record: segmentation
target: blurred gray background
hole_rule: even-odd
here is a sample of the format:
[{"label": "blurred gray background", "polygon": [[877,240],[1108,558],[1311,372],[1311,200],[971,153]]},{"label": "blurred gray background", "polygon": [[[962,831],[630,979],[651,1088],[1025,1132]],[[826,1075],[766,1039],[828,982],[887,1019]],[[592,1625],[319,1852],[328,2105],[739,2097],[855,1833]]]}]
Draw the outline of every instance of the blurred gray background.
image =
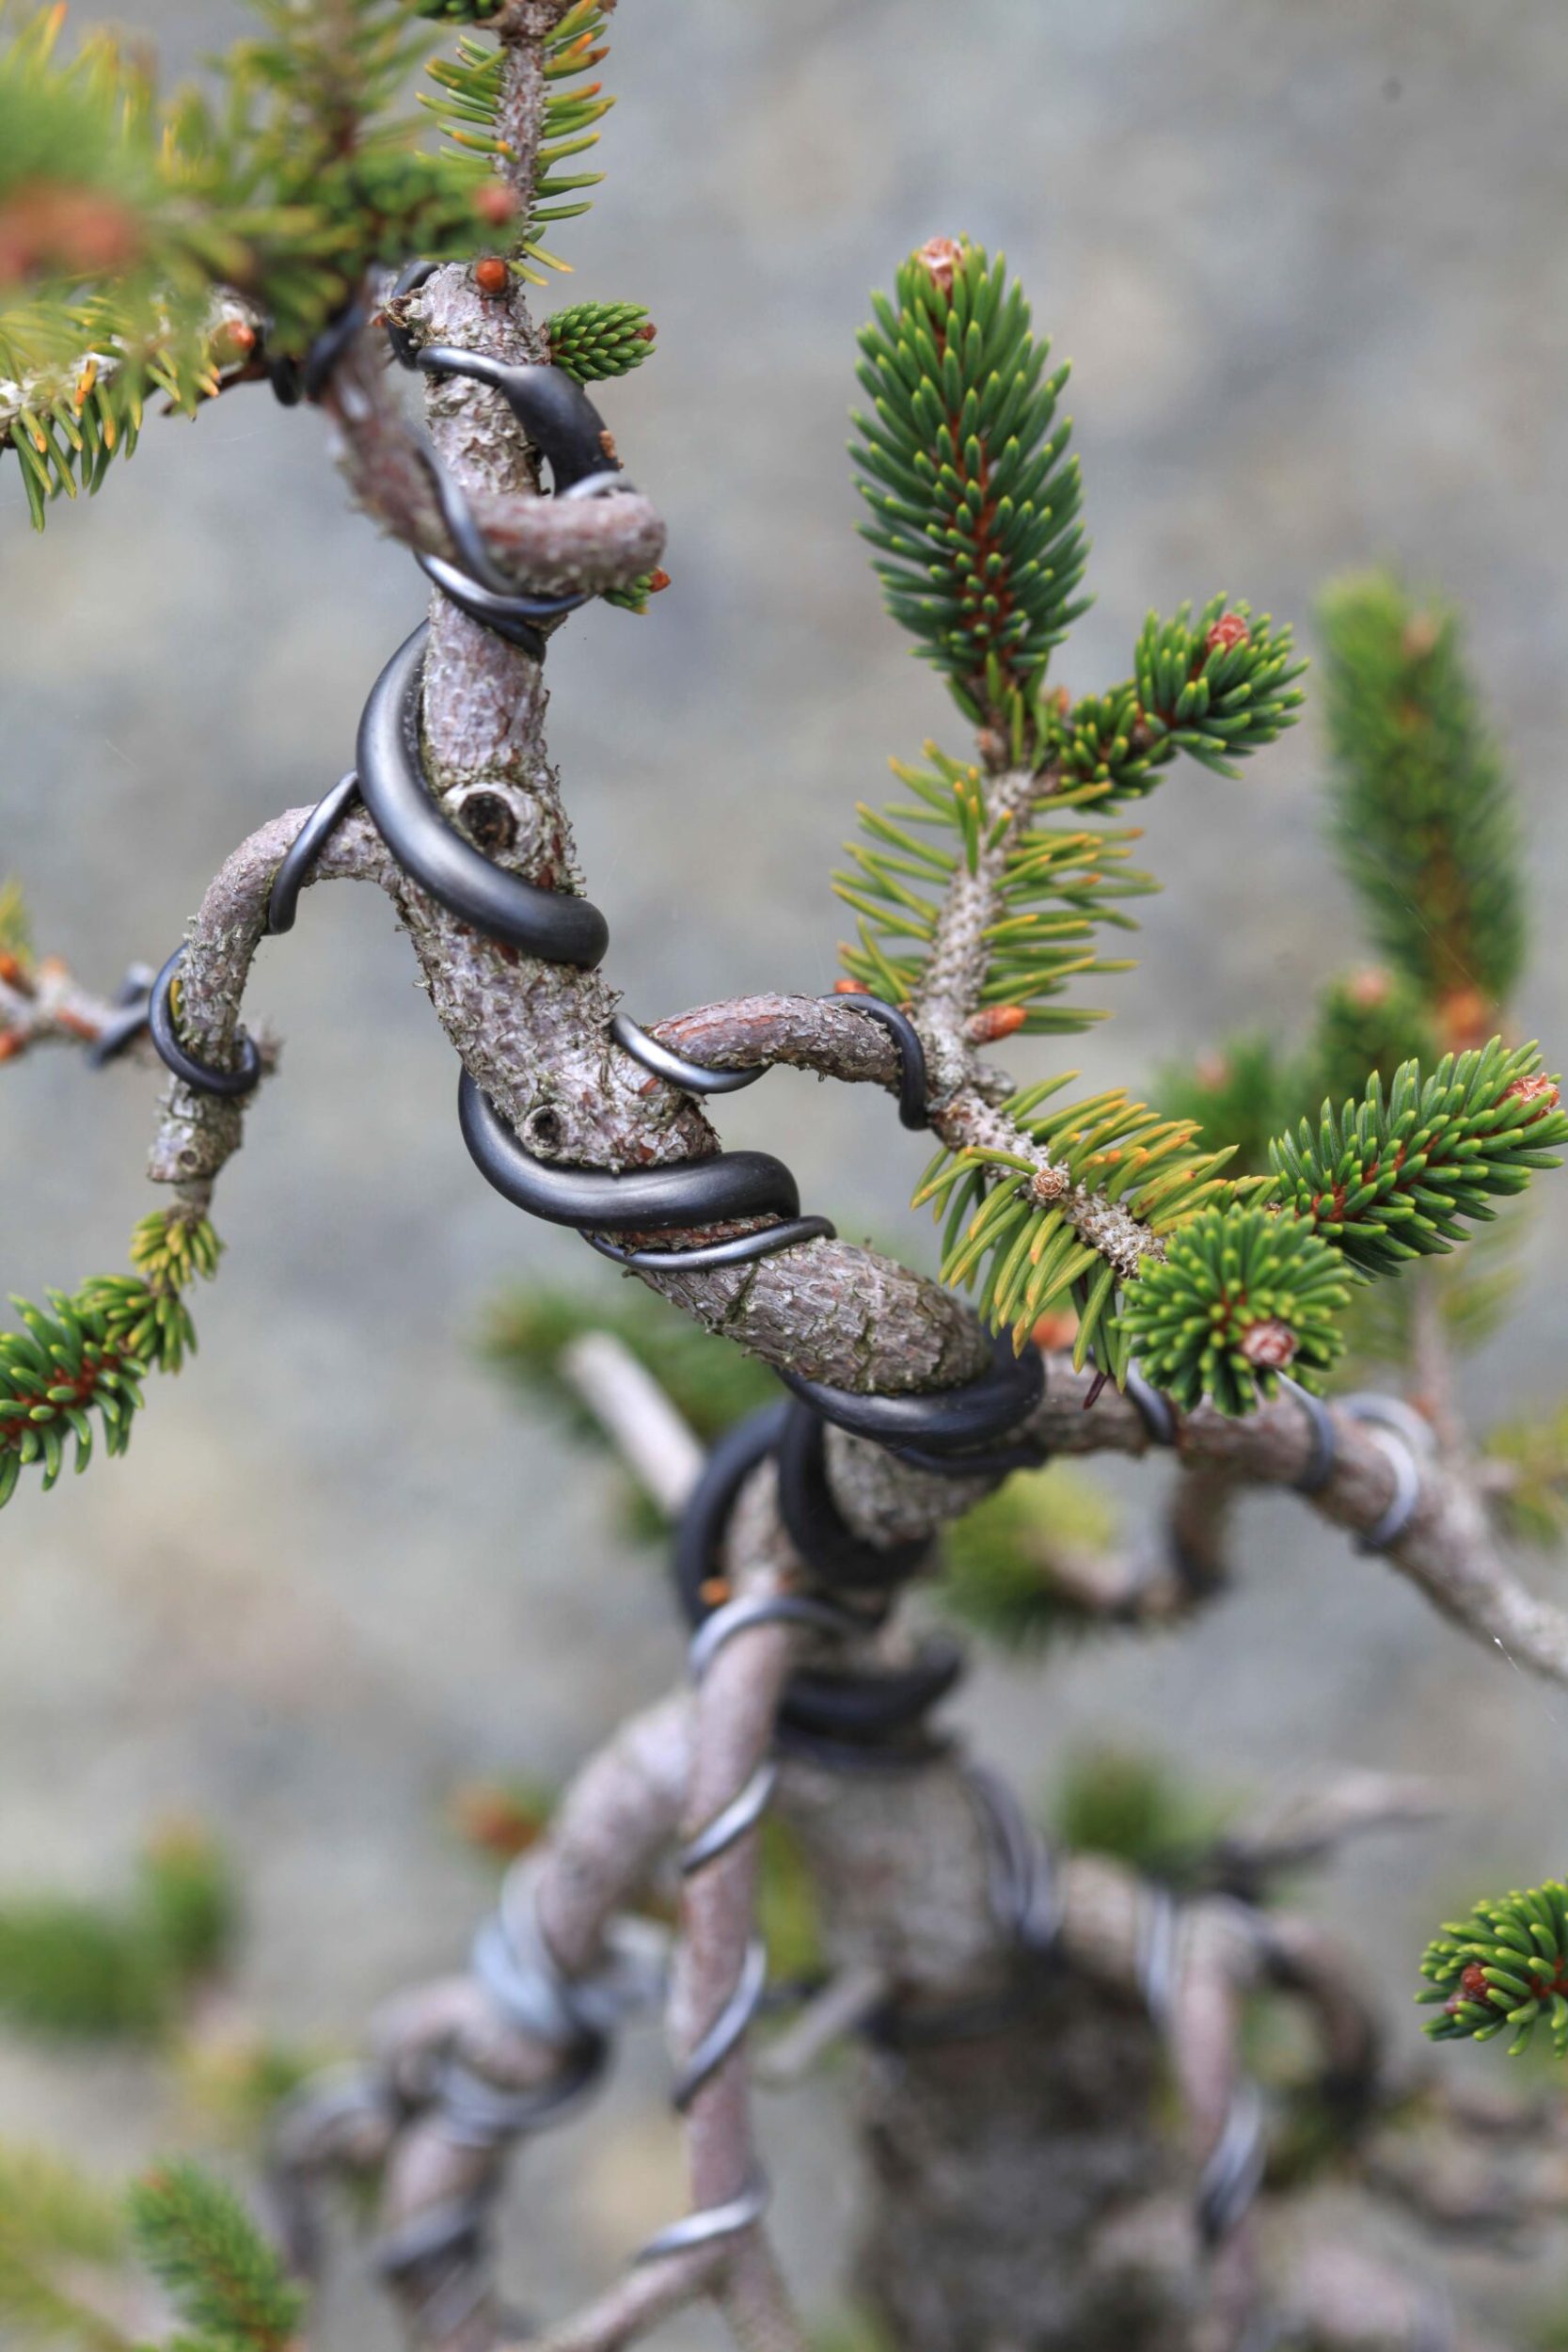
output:
[{"label": "blurred gray background", "polygon": [[[958,732],[938,689],[879,613],[843,453],[855,329],[905,250],[939,230],[1004,246],[1073,372],[1098,602],[1059,664],[1075,689],[1119,675],[1145,609],[1223,589],[1304,626],[1324,576],[1386,556],[1460,596],[1529,814],[1539,947],[1520,1014],[1557,1062],[1568,1052],[1568,947],[1559,917],[1568,457],[1564,450],[1568,15],[1551,0],[623,0],[598,209],[560,234],[572,294],[642,299],[660,328],[655,360],[603,401],[630,468],[667,513],[673,584],[644,621],[591,610],[551,653],[553,741],[629,1006],[644,1018],[756,986],[827,987],[841,925],[827,882],[855,799],[879,793],[887,756]],[[562,1776],[615,1719],[677,1672],[680,1645],[657,1569],[622,1543],[610,1500],[475,1359],[484,1303],[515,1278],[612,1281],[570,1238],[519,1219],[476,1179],[456,1134],[452,1063],[376,898],[324,891],[259,966],[252,1001],[289,1042],[217,1206],[230,1255],[199,1308],[200,1361],[152,1395],[130,1456],[46,1499],[28,1486],[0,1526],[0,1883],[103,1887],[159,1815],[199,1810],[231,1839],[250,1890],[244,2002],[281,2036],[345,2046],[382,1994],[459,1959],[488,1887],[441,1818],[453,1784],[487,1772]],[[422,608],[415,568],[344,506],[317,421],[248,389],[190,425],[157,424],[91,511],[59,508],[33,539],[13,467],[0,467],[0,866],[26,879],[41,944],[107,986],[134,955],[158,961],[234,842],[340,773],[371,676]],[[1312,1894],[1382,1977],[1402,2031],[1419,1944],[1454,1898],[1555,1868],[1568,1698],[1465,1646],[1401,1583],[1291,1508],[1258,1502],[1243,1516],[1237,1597],[1181,1637],[1089,1645],[1039,1674],[987,1667],[962,1702],[991,1754],[1037,1795],[1068,1747],[1109,1739],[1162,1747],[1223,1789],[1294,1782],[1333,1761],[1435,1772],[1454,1784],[1454,1824],[1358,1852]],[[1319,977],[1361,953],[1350,906],[1323,851],[1320,727],[1312,718],[1234,785],[1184,770],[1149,806],[1148,860],[1166,880],[1111,1025],[1072,1053],[1093,1076],[1140,1082],[1159,1060],[1261,1020],[1298,1034]],[[0,1082],[0,1287],[30,1292],[122,1263],[157,1084],[40,1054]],[[599,2279],[680,2194],[656,2041],[642,2039],[608,2109],[525,2160],[510,2259],[519,2291],[553,2308]],[[900,1212],[921,1155],[884,1109],[784,1074],[724,1114],[728,1135],[784,1150],[811,1203],[930,1256],[930,1232]],[[0,2039],[0,2118],[116,2169],[186,2125],[162,2077],[137,2061],[55,2058]],[[845,2188],[833,2088],[768,2122],[785,2246],[825,2308]],[[1535,1296],[1472,1378],[1487,1411],[1568,1380],[1560,1308],[1568,1189],[1542,1187]],[[241,21],[209,0],[142,0],[133,19],[182,72]],[[341,2326],[381,2343],[387,2323],[347,2287]]]}]

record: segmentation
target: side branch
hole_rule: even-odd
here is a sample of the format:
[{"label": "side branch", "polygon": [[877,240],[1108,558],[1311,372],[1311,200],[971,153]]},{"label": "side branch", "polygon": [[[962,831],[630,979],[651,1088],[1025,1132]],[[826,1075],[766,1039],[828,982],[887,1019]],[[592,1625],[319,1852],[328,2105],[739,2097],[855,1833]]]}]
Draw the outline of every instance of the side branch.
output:
[{"label": "side branch", "polygon": [[[529,486],[510,491],[471,486],[467,502],[493,558],[516,585],[548,596],[627,586],[657,564],[664,546],[664,525],[650,501],[628,486],[611,499],[562,500],[543,497]],[[337,429],[341,467],[357,504],[412,550],[461,564],[463,555],[451,534],[431,452],[399,401],[383,335],[369,327],[338,361],[321,402]],[[502,436],[514,431],[500,396],[478,387],[470,397],[496,411],[495,432]]]},{"label": "side branch", "polygon": [[124,1016],[124,999],[118,1006],[81,986],[62,959],[51,956],[33,962],[0,952],[0,1064],[16,1058],[37,1046],[58,1044],[94,1047],[110,1038]]},{"label": "side branch", "polygon": [[[243,995],[256,950],[265,933],[267,904],[277,866],[311,811],[302,808],[286,812],[252,834],[234,851],[210,885],[188,932],[181,973],[180,1017],[182,1037],[198,1057],[224,1068],[231,1057]],[[178,1077],[169,1083],[148,1167],[152,1182],[209,1188],[243,1138],[242,1101],[196,1090]],[[337,828],[312,869],[310,880],[351,879],[374,881],[395,896],[401,877],[378,835],[362,814],[355,813]]]},{"label": "side branch", "polygon": [[[1014,1090],[1006,1074],[985,1064],[965,1036],[960,1014],[940,1023],[916,1007],[916,1024],[928,1048],[932,1071],[958,1079],[930,1104],[930,1132],[952,1152],[982,1148],[1033,1168],[1035,1195],[1040,1203],[1059,1202],[1064,1220],[1125,1276],[1134,1275],[1143,1257],[1163,1258],[1164,1243],[1124,1207],[1072,1179],[1043,1147],[996,1105]],[[761,995],[702,1008],[662,1023],[653,1032],[659,1041],[720,1068],[794,1066],[850,1083],[874,1083],[896,1089],[897,1053],[886,1031],[853,1011],[853,995],[821,998]]]},{"label": "side branch", "polygon": [[[1482,1502],[1460,1471],[1436,1459],[1418,1465],[1418,1497],[1406,1530],[1386,1549],[1387,1560],[1460,1628],[1547,1679],[1568,1684],[1568,1615],[1529,1592],[1498,1553]],[[1315,1460],[1311,1426],[1302,1407],[1287,1396],[1240,1420],[1227,1418],[1207,1405],[1183,1422],[1179,1444],[1183,1463],[1243,1484],[1297,1486]],[[1151,1442],[1132,1402],[1107,1389],[1087,1410],[1093,1378],[1052,1359],[1045,1399],[1031,1421],[1031,1430],[1054,1454],[1144,1453]],[[1375,1530],[1398,1490],[1389,1454],[1363,1424],[1330,1407],[1336,1444],[1336,1466],[1324,1486],[1306,1499],[1327,1520],[1364,1539]]]}]

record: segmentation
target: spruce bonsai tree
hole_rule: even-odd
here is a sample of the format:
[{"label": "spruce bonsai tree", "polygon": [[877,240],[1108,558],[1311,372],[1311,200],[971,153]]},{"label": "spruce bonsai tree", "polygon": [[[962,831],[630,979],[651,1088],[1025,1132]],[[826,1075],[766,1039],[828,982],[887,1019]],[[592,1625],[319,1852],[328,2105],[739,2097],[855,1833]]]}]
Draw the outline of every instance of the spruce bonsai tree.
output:
[{"label": "spruce bonsai tree", "polygon": [[[150,1382],[192,1353],[192,1293],[219,1267],[214,1195],[277,1057],[243,1015],[252,959],[316,882],[369,880],[387,893],[461,1065],[458,1116],[478,1171],[523,1210],[579,1233],[643,1291],[513,1307],[496,1346],[518,1371],[568,1383],[667,1520],[692,1675],[592,1758],[509,1875],[464,1974],[397,2001],[365,2065],[289,2103],[270,2144],[270,2245],[231,2198],[177,2164],[136,2190],[134,2242],[170,2297],[149,2332],[268,2351],[293,2339],[333,2182],[375,2185],[374,2261],[416,2342],[461,2352],[523,2337],[493,2290],[494,2200],[517,2142],[565,2122],[637,2010],[663,2009],[689,2159],[684,2206],[587,2311],[526,2341],[593,2352],[706,2299],[752,2352],[806,2340],[769,2240],[752,2095],[855,2042],[868,2197],[856,2290],[876,2341],[916,2351],[1430,2342],[1431,2296],[1335,2236],[1302,2260],[1292,2218],[1320,2182],[1349,2177],[1449,2225],[1436,2173],[1456,2140],[1478,2179],[1490,2161],[1458,2105],[1386,2062],[1376,2015],[1327,1938],[1273,1900],[1279,1875],[1413,1798],[1355,1782],[1279,1818],[1192,1838],[1121,1782],[1077,1808],[1088,1846],[1049,1839],[936,1718],[963,1654],[904,1606],[921,1581],[981,1631],[1014,1643],[1197,1615],[1227,1584],[1227,1521],[1248,1486],[1284,1486],[1529,1671],[1568,1681],[1568,1618],[1533,1597],[1498,1548],[1497,1519],[1556,1529],[1568,1449],[1560,1427],[1508,1433],[1483,1456],[1459,1419],[1450,1358],[1499,1306],[1498,1264],[1457,1253],[1568,1139],[1555,1079],[1508,1023],[1525,943],[1516,820],[1448,612],[1381,578],[1335,590],[1324,609],[1339,837],[1384,965],[1328,989],[1310,1041],[1247,1040],[1173,1076],[1164,1105],[1078,1089],[1056,1041],[1102,1016],[1082,992],[1125,969],[1103,937],[1133,928],[1135,806],[1159,787],[1218,793],[1298,715],[1302,670],[1288,630],[1223,594],[1145,623],[1119,680],[1075,695],[1052,667],[1086,599],[1081,485],[1048,346],[1000,259],[942,234],[904,260],[862,337],[853,454],[887,609],[952,694],[952,733],[895,768],[897,798],[864,807],[837,890],[854,918],[833,993],[750,995],[641,1026],[619,1008],[545,732],[549,640],[590,597],[639,610],[664,583],[659,514],[627,477],[587,388],[648,359],[652,323],[628,301],[546,310],[556,228],[588,202],[610,7],[591,0],[256,0],[258,25],[204,91],[166,101],[106,38],[69,48],[56,11],[9,0],[0,66],[0,426],[40,525],[133,450],[153,400],[189,414],[256,386],[327,417],[352,496],[430,576],[431,614],[371,688],[352,767],[314,808],[283,812],[234,850],[171,957],[105,999],[32,946],[18,888],[0,910],[0,1057],[73,1041],[101,1062],[167,1069],[149,1169],[166,1202],[135,1227],[130,1266],[23,1305],[0,1345],[0,1497],[125,1449]],[[939,1279],[839,1239],[771,1152],[723,1151],[705,1104],[783,1063],[883,1090],[936,1151],[915,1191],[942,1222]],[[85,2191],[35,2168],[0,2212],[0,2296],[29,2331],[121,2339],[78,2275],[128,2250]],[[1432,1965],[1452,2028],[1549,2003],[1560,2023],[1560,1900],[1554,1892],[1481,1912]],[[1163,1539],[1122,1560],[1057,1456],[1175,1456]],[[789,1979],[757,1931],[764,1820],[785,1825],[812,1923]],[[1306,2010],[1314,2054],[1263,2090],[1246,2064],[1250,2006],[1272,1995]],[[770,1974],[790,2024],[758,2050]],[[1538,1928],[1549,1980],[1513,1967]],[[1347,1348],[1392,1384],[1350,1386]],[[403,103],[421,61],[428,115]]]}]

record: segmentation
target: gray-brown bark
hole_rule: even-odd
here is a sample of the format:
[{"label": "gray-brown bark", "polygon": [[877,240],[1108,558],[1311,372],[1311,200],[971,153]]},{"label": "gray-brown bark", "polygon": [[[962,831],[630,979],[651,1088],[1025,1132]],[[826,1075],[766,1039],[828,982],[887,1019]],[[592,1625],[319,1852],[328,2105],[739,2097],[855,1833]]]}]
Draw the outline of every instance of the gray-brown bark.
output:
[{"label": "gray-brown bark", "polygon": [[[1209,2257],[1193,2227],[1192,2176],[1222,2123],[1240,1999],[1253,1962],[1218,1916],[1195,1928],[1177,2020],[1187,2135],[1168,2129],[1165,2060],[1137,1989],[1138,1889],[1123,1873],[1071,1871],[1057,1977],[1002,2024],[952,2041],[874,2044],[860,2090],[872,2190],[861,2276],[903,2352],[1220,2351],[1238,2340],[1248,2311],[1252,2233]],[[624,1055],[608,1034],[616,994],[605,975],[533,961],[476,934],[407,882],[361,818],[344,825],[317,870],[380,882],[410,936],[431,1002],[465,1067],[535,1156],[619,1170],[701,1157],[719,1148],[704,1110]],[[991,1899],[987,1836],[958,1759],[940,1757],[916,1773],[842,1776],[793,1762],[782,1796],[813,1860],[835,1965],[891,1984],[902,2019],[1018,1992],[1020,1957]],[[773,1692],[796,1652],[793,1635],[731,1662],[741,1699],[672,1710],[640,1728],[583,1779],[540,1864],[539,1915],[561,1966],[589,1973],[601,1959],[608,1915],[642,1879],[681,1816],[696,1827],[767,1745]],[[878,1254],[819,1241],[734,1269],[644,1277],[700,1323],[804,1375],[867,1391],[940,1387],[978,1371],[990,1349],[973,1316],[949,1295]],[[449,820],[499,864],[545,888],[581,892],[584,882],[546,737],[542,666],[436,598],[424,677],[424,755],[434,794]],[[597,587],[634,577],[657,554],[657,523],[642,500],[609,501],[570,518],[536,497],[533,461],[497,394],[455,378],[428,387],[436,453],[467,490],[498,549],[531,585]],[[1472,1486],[1432,1465],[1394,1563],[1451,1614],[1542,1672],[1568,1681],[1568,1621],[1523,1590],[1496,1556]],[[943,1143],[1018,1138],[997,1108],[1006,1084],[980,1061],[966,1032],[995,874],[988,866],[956,883],[917,1013],[936,1081],[934,1125]],[[658,1033],[702,1060],[797,1064],[887,1087],[896,1074],[888,1038],[845,1002],[760,997],[684,1016]],[[1300,1408],[1285,1401],[1239,1424],[1201,1411],[1184,1426],[1177,1539],[1200,1582],[1218,1581],[1226,1513],[1245,1482],[1293,1483],[1310,1454]],[[300,819],[296,813],[247,842],[209,893],[187,953],[182,1020],[198,1053],[229,1057],[272,871]],[[678,2296],[711,2287],[743,2344],[795,2341],[761,2238],[750,2232],[722,2256],[637,2274],[549,2341],[562,2351],[626,2342]],[[410,545],[444,550],[428,479],[364,350],[332,396],[356,496]],[[671,2026],[680,2053],[710,2014],[750,1916],[750,1843],[689,1894]],[[546,2078],[550,2053],[518,2039],[466,1984],[433,1992],[389,2029],[394,2068],[439,2046],[512,2090]],[[836,1496],[852,1525],[883,1545],[929,1531],[984,1489],[929,1479],[835,1435],[830,1452]],[[463,270],[446,268],[403,306],[410,333],[516,359],[539,358],[543,345],[521,303],[484,300]],[[1144,1451],[1148,1434],[1130,1405],[1054,1364],[1034,1427],[1053,1452]],[[700,2204],[732,2195],[749,2147],[745,2071],[736,2057],[692,2105],[693,2194]],[[175,1086],[153,1157],[157,1177],[204,1190],[240,1138],[241,1111]],[[423,2117],[390,2148],[387,2213],[394,2225],[471,2185],[481,2167]],[[1313,1504],[1332,1523],[1365,1532],[1386,1508],[1393,1472],[1368,1432],[1341,1420],[1338,1468]],[[735,1572],[810,1583],[783,1535],[765,1472],[744,1501]],[[519,154],[532,117],[526,30],[558,13],[544,0],[512,10]],[[1073,1216],[1132,1262],[1150,1239],[1085,1195]],[[989,780],[996,806],[1022,804],[1037,786],[1007,774]],[[493,2325],[482,2304],[446,2342],[467,2352]]]}]

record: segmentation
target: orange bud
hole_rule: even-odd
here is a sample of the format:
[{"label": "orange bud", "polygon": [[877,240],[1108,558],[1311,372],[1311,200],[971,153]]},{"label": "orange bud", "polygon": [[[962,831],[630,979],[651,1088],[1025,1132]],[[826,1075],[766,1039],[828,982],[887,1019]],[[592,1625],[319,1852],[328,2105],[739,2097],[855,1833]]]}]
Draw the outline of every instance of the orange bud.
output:
[{"label": "orange bud", "polygon": [[1047,1311],[1037,1320],[1031,1334],[1034,1344],[1044,1353],[1064,1351],[1071,1346],[1077,1335],[1079,1318],[1071,1311]]},{"label": "orange bud", "polygon": [[543,1816],[504,1788],[491,1784],[478,1783],[460,1788],[450,1806],[454,1827],[467,1842],[502,1859],[512,1859],[535,1845],[545,1827]]},{"label": "orange bud", "polygon": [[916,258],[926,268],[942,293],[951,293],[956,266],[962,258],[963,248],[961,243],[951,238],[939,236],[929,240],[919,248]]},{"label": "orange bud", "polygon": [[1445,1050],[1456,1052],[1483,1044],[1491,1034],[1495,1021],[1495,1006],[1475,987],[1460,987],[1446,994],[1436,1009],[1440,1042]]},{"label": "orange bud", "polygon": [[1505,1089],[1504,1099],[1516,1099],[1526,1103],[1541,1103],[1544,1111],[1558,1107],[1560,1099],[1558,1088],[1546,1074],[1540,1074],[1517,1079]]},{"label": "orange bud", "polygon": [[256,331],[246,321],[236,319],[220,323],[213,336],[212,354],[214,364],[221,367],[247,358],[254,351],[257,341]]},{"label": "orange bud", "polygon": [[659,594],[671,585],[671,576],[661,566],[654,570],[648,578],[646,585],[648,594]]},{"label": "orange bud", "polygon": [[1283,1370],[1294,1360],[1298,1343],[1295,1335],[1289,1326],[1279,1318],[1268,1317],[1255,1322],[1246,1328],[1240,1340],[1241,1352],[1249,1363],[1263,1369]]},{"label": "orange bud", "polygon": [[1204,643],[1207,653],[1227,650],[1250,644],[1250,631],[1245,622],[1240,614],[1227,612],[1221,614],[1207,632]]},{"label": "orange bud", "polygon": [[473,277],[479,291],[487,297],[496,298],[508,294],[511,284],[511,272],[505,261],[494,256],[482,259],[474,266]]},{"label": "orange bud", "polygon": [[842,977],[834,982],[832,993],[841,995],[868,994],[872,992],[864,983],[851,977]]},{"label": "orange bud", "polygon": [[966,1024],[966,1032],[970,1040],[976,1044],[991,1043],[1015,1033],[1023,1026],[1028,1017],[1025,1009],[1017,1005],[1003,1005],[982,1009],[970,1017]]},{"label": "orange bud", "polygon": [[20,1055],[24,1050],[26,1041],[21,1033],[14,1031],[0,1031],[0,1064]]},{"label": "orange bud", "polygon": [[515,216],[519,209],[517,198],[510,188],[497,178],[485,182],[477,188],[473,197],[473,208],[478,215],[492,226],[501,227]]}]

